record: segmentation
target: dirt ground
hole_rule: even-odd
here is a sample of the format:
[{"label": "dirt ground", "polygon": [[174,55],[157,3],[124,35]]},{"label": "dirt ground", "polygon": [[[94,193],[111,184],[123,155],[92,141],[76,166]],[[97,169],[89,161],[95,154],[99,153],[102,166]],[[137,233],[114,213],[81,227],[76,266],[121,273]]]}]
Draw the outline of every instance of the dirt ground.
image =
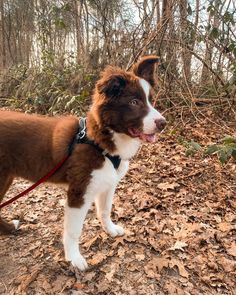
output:
[{"label": "dirt ground", "polygon": [[[63,206],[65,198],[65,190],[49,184],[42,185],[23,199],[2,210],[2,215],[8,219],[21,219],[21,226],[16,235],[0,236],[0,294],[112,294],[154,294],[198,295],[203,294],[236,294],[236,163],[232,160],[223,167],[215,156],[203,157],[201,153],[191,157],[185,156],[185,147],[180,144],[180,139],[194,140],[203,145],[215,142],[227,132],[215,125],[205,121],[200,124],[196,122],[182,126],[171,127],[166,133],[160,136],[159,143],[152,145],[144,145],[138,155],[132,160],[128,174],[118,187],[114,201],[113,220],[123,225],[126,229],[126,235],[113,239],[103,232],[92,208],[87,217],[81,241],[81,251],[87,259],[90,266],[89,270],[83,273],[75,269],[64,261],[62,239],[63,217]],[[17,179],[8,193],[9,198],[29,186],[29,182]]]}]

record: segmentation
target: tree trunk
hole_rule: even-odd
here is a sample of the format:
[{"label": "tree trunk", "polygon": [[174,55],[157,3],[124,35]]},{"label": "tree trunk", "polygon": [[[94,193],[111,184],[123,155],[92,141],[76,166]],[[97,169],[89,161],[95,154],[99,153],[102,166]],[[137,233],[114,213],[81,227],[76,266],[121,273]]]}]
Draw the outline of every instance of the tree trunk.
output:
[{"label": "tree trunk", "polygon": [[3,70],[5,67],[6,69],[6,49],[5,36],[5,32],[4,15],[4,0],[0,0],[0,5],[1,21],[1,39],[2,43],[1,50],[2,61],[1,62]]},{"label": "tree trunk", "polygon": [[76,33],[75,31],[76,37],[76,48],[77,46],[76,57],[77,63],[79,63],[80,65],[82,58],[83,60],[82,53],[82,32],[83,28],[82,27],[82,23],[81,16],[82,14],[83,0],[77,1],[78,0],[74,0],[75,19],[75,27]]}]

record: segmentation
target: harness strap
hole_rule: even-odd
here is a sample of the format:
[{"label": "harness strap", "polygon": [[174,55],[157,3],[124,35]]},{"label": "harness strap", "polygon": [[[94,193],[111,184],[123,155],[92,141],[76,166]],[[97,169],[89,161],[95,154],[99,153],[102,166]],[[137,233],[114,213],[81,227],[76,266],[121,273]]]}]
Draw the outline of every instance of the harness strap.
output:
[{"label": "harness strap", "polygon": [[94,147],[101,153],[111,161],[115,169],[118,169],[121,162],[121,160],[120,156],[116,155],[115,156],[111,155],[103,150],[100,146],[93,141],[88,138],[86,132],[86,118],[81,118],[79,122],[79,128],[77,133],[69,147],[69,152],[70,154],[73,150],[75,144],[88,144]]},{"label": "harness strap", "polygon": [[112,163],[115,169],[118,169],[119,165],[120,165],[121,159],[119,156],[113,156],[108,153],[104,153],[106,152],[98,146],[95,142],[88,139],[86,135],[86,120],[85,118],[81,118],[79,124],[79,129],[71,144],[69,145],[67,157],[66,155],[53,169],[48,172],[49,173],[38,180],[38,181],[25,190],[14,197],[5,202],[1,204],[0,205],[0,209],[10,204],[20,198],[24,196],[42,183],[48,180],[56,171],[60,169],[70,156],[73,150],[75,144],[89,144],[93,146],[107,157]]}]

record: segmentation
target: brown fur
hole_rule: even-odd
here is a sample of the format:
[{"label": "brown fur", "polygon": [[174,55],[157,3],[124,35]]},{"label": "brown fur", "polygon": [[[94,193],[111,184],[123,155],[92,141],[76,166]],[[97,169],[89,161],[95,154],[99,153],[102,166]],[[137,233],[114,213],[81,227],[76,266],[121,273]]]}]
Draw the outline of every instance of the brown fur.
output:
[{"label": "brown fur", "polygon": [[[145,78],[153,87],[155,83],[154,74],[155,64],[159,59],[157,56],[143,57],[138,63],[134,65],[133,70],[134,71],[128,72],[116,67],[108,66],[101,75],[101,79],[97,82],[93,99],[93,105],[90,112],[88,114],[88,125],[93,127],[88,129],[89,137],[95,140],[102,148],[112,152],[116,149],[112,140],[112,133],[108,130],[113,130],[117,132],[121,132],[129,135],[128,128],[133,127],[141,129],[142,127],[142,118],[146,115],[147,111],[146,98],[142,88],[139,83],[139,78]],[[139,107],[130,107],[129,102],[134,98],[139,101]],[[152,95],[150,91],[150,96]]]},{"label": "brown fur", "polygon": [[[0,111],[0,203],[15,177],[21,177],[35,182],[45,175],[60,161],[67,155],[69,146],[78,128],[79,122],[78,118],[73,117],[51,118],[14,112]],[[129,135],[128,127],[142,128],[142,118],[147,114],[147,108],[145,95],[142,88],[139,83],[138,77],[145,78],[152,86],[154,82],[153,74],[154,65],[158,58],[152,55],[150,58],[146,57],[140,60],[134,67],[133,72],[127,72],[115,67],[109,67],[102,73],[99,81],[97,82],[93,99],[93,104],[87,118],[87,131],[89,138],[95,141],[102,148],[114,153],[116,148],[112,138],[112,131],[125,133]],[[102,167],[104,160],[104,156],[94,147],[90,145],[81,144],[74,147],[72,154],[67,161],[50,179],[51,182],[68,184],[68,206],[80,208],[83,204],[83,196],[90,180],[91,174],[93,170]],[[0,231],[5,232],[13,230],[13,226],[7,223],[0,218]],[[130,103],[135,98],[138,102],[137,106],[133,107]]]},{"label": "brown fur", "polygon": [[142,58],[140,62],[136,63],[132,68],[133,73],[138,76],[141,77],[149,82],[151,86],[155,86],[156,82],[155,77],[153,74],[155,70],[156,65],[159,60],[159,57],[155,56],[147,56],[143,58]]},{"label": "brown fur", "polygon": [[[55,118],[48,118],[32,115],[28,115],[15,112],[0,111],[0,160],[1,164],[0,171],[0,201],[2,200],[14,177],[21,177],[35,182],[50,171],[59,161],[67,155],[68,147],[72,140],[78,128],[78,119],[73,117]],[[78,207],[83,204],[83,194],[89,181],[92,170],[100,168],[104,160],[104,156],[97,151],[94,147],[87,145],[77,145],[71,156],[61,169],[49,180],[56,183],[68,183],[68,202],[70,206]],[[5,232],[13,229],[13,227],[0,219],[0,229]]]}]

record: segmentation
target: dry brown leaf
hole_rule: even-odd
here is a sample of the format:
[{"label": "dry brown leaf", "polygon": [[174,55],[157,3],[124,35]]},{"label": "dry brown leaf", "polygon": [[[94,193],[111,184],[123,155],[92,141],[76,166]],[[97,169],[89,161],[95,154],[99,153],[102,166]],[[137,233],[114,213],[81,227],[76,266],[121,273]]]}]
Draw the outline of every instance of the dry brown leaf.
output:
[{"label": "dry brown leaf", "polygon": [[233,229],[235,227],[230,224],[231,223],[225,222],[221,222],[223,223],[219,223],[218,226],[221,231],[226,232],[227,232]]},{"label": "dry brown leaf", "polygon": [[144,266],[144,268],[145,272],[148,277],[150,278],[154,278],[158,280],[159,280],[161,276],[157,273],[156,268],[157,270],[157,266],[154,260],[155,259],[151,260]]},{"label": "dry brown leaf", "polygon": [[174,251],[175,250],[179,250],[184,251],[184,249],[183,248],[188,246],[188,244],[184,242],[180,241],[176,241],[174,245],[175,246],[173,246],[170,248],[168,249]]},{"label": "dry brown leaf", "polygon": [[161,273],[161,272],[164,267],[168,267],[169,265],[169,259],[164,258],[160,257],[155,257],[157,258],[154,258],[153,264],[155,264],[158,269],[159,273]]},{"label": "dry brown leaf", "polygon": [[117,237],[115,241],[112,245],[113,250],[114,249],[117,248],[117,247],[119,244],[124,245],[125,236],[120,236],[122,237]]},{"label": "dry brown leaf", "polygon": [[59,294],[63,290],[67,288],[72,286],[74,283],[74,278],[67,279],[69,278],[65,275],[58,275],[54,281],[52,283],[51,290],[52,294]]},{"label": "dry brown leaf", "polygon": [[92,259],[89,260],[89,263],[92,265],[96,265],[100,263],[105,259],[108,257],[104,254],[100,252],[96,253],[98,254],[93,255]]},{"label": "dry brown leaf", "polygon": [[107,290],[111,288],[110,282],[104,281],[102,281],[97,284],[97,289],[99,293],[100,295],[100,293],[104,294],[108,294],[108,292],[106,292]]},{"label": "dry brown leaf", "polygon": [[236,243],[235,242],[233,243],[232,244],[229,248],[226,248],[226,252],[227,251],[229,255],[236,257]]},{"label": "dry brown leaf", "polygon": [[81,289],[85,288],[86,285],[78,282],[77,282],[73,285],[73,289],[81,290]]},{"label": "dry brown leaf", "polygon": [[183,239],[184,238],[189,237],[194,233],[196,232],[197,233],[204,231],[202,230],[202,226],[198,223],[186,223],[183,227],[179,232],[175,232],[174,234],[175,238],[179,239]]},{"label": "dry brown leaf", "polygon": [[113,266],[110,271],[105,274],[105,278],[109,281],[111,281],[113,277],[117,270],[117,265],[113,265]]},{"label": "dry brown leaf", "polygon": [[226,272],[231,272],[236,271],[236,262],[232,260],[230,260],[226,258],[223,256],[218,256],[217,258],[217,262],[223,267]]},{"label": "dry brown leaf", "polygon": [[36,267],[33,268],[35,269],[32,269],[30,274],[24,276],[24,278],[22,278],[22,281],[20,285],[18,290],[20,291],[18,292],[23,292],[20,294],[24,294],[29,286],[37,277],[41,269],[41,268],[36,266]]},{"label": "dry brown leaf", "polygon": [[186,270],[182,262],[176,259],[172,259],[170,262],[170,266],[172,267],[177,266],[179,271],[179,274],[183,277],[187,278],[189,277],[189,273]]},{"label": "dry brown leaf", "polygon": [[177,285],[170,281],[169,281],[165,283],[165,288],[167,289],[168,293],[168,294],[175,295],[183,295],[185,294],[184,290],[180,289]]},{"label": "dry brown leaf", "polygon": [[87,242],[83,243],[83,247],[87,250],[91,249],[90,248],[100,237],[101,236],[97,235],[95,237],[88,240]]},{"label": "dry brown leaf", "polygon": [[164,191],[166,191],[170,189],[170,190],[174,190],[176,188],[180,186],[181,185],[175,182],[173,183],[166,182],[164,183],[159,183],[157,186],[158,188]]},{"label": "dry brown leaf", "polygon": [[138,261],[142,261],[145,260],[145,255],[143,254],[136,254],[135,256]]},{"label": "dry brown leaf", "polygon": [[125,248],[123,247],[119,247],[118,251],[117,252],[118,256],[120,257],[124,257],[124,256],[126,252]]},{"label": "dry brown leaf", "polygon": [[149,244],[157,251],[158,251],[159,247],[157,239],[153,237],[149,237],[148,240]]},{"label": "dry brown leaf", "polygon": [[83,274],[83,281],[87,282],[85,281],[91,281],[96,276],[96,272],[90,271]]},{"label": "dry brown leaf", "polygon": [[167,257],[155,257],[151,262],[150,260],[149,265],[152,265],[152,270],[154,267],[158,268],[158,272],[161,273],[162,269],[165,268],[172,268],[176,266],[178,269],[181,276],[188,278],[189,275],[184,266],[182,262],[176,259],[172,259]]}]

